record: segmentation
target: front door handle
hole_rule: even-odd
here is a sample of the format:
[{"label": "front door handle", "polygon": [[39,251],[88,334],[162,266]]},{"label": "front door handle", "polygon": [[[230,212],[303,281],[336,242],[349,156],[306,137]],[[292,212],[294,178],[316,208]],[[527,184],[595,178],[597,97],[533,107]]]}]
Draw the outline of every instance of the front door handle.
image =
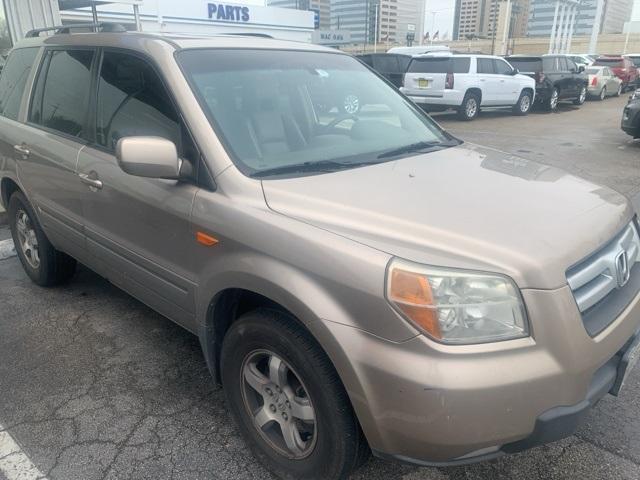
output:
[{"label": "front door handle", "polygon": [[29,157],[31,152],[24,142],[23,144],[18,145],[14,145],[14,151],[19,154],[24,158],[25,158]]},{"label": "front door handle", "polygon": [[103,184],[100,180],[96,178],[92,178],[92,175],[88,174],[79,174],[80,179],[83,184],[87,185],[93,190],[99,190],[103,188]]}]

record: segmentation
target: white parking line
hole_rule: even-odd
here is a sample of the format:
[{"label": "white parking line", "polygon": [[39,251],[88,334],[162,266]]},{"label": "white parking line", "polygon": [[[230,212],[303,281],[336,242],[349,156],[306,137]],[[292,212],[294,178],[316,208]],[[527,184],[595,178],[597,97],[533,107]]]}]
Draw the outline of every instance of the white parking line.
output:
[{"label": "white parking line", "polygon": [[12,257],[16,255],[16,253],[13,241],[10,239],[6,240],[0,241],[0,260],[3,260]]},{"label": "white parking line", "polygon": [[47,480],[47,477],[34,465],[7,431],[0,424],[0,472],[5,476],[7,480]]}]

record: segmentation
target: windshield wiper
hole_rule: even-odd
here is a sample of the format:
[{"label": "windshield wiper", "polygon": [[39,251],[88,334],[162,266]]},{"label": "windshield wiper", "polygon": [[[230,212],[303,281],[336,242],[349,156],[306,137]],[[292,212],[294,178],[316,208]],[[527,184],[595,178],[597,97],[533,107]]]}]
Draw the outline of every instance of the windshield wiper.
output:
[{"label": "windshield wiper", "polygon": [[425,150],[450,147],[458,144],[452,141],[429,141],[431,142],[422,141],[394,149],[384,152],[377,156],[378,159],[388,158],[408,153],[419,152]]},{"label": "windshield wiper", "polygon": [[362,166],[375,164],[379,162],[340,162],[329,160],[322,160],[315,162],[307,162],[296,164],[280,166],[258,171],[250,175],[253,177],[263,177],[279,175],[283,175],[291,173],[329,172]]}]

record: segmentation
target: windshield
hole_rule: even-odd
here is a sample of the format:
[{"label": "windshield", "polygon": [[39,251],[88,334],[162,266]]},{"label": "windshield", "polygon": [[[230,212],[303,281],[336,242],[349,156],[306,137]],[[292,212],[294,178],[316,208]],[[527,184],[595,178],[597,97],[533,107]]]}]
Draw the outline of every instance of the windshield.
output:
[{"label": "windshield", "polygon": [[408,73],[468,73],[470,65],[470,58],[468,57],[445,58],[439,57],[427,57],[425,58],[414,58],[411,62],[408,69]]},{"label": "windshield", "polygon": [[640,56],[635,56],[633,57],[629,57],[630,61],[631,60],[635,67],[640,67]]},{"label": "windshield", "polygon": [[385,161],[421,151],[448,147],[459,143],[443,131],[424,114],[353,57],[341,54],[277,50],[200,49],[180,51],[178,59],[205,112],[240,170],[247,175],[265,177],[274,174],[292,174],[329,171]]}]

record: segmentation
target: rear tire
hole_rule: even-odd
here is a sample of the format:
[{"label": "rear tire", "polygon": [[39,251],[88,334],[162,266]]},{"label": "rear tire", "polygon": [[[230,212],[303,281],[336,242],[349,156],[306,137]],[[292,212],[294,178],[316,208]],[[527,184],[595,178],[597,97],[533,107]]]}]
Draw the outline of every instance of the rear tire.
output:
[{"label": "rear tire", "polygon": [[[319,480],[343,480],[369,457],[369,450],[344,388],[332,364],[313,338],[288,315],[274,310],[260,309],[245,314],[231,326],[224,339],[221,354],[221,374],[227,405],[248,445],[260,462],[278,477],[284,479]],[[303,402],[312,413],[307,410],[305,421],[295,412]],[[290,448],[291,438],[298,439],[294,449]],[[296,430],[291,434],[292,424]]]},{"label": "rear tire", "polygon": [[526,116],[530,112],[532,105],[532,94],[526,91],[521,93],[521,94],[516,105],[514,105],[513,110],[514,115],[521,116]]},{"label": "rear tire", "polygon": [[585,102],[587,94],[587,90],[586,86],[582,86],[579,95],[575,100],[574,98],[573,104],[577,106],[583,105]]},{"label": "rear tire", "polygon": [[473,93],[467,93],[465,96],[461,105],[458,109],[458,117],[460,120],[469,121],[473,120],[479,115],[480,105],[480,99],[478,95]]},{"label": "rear tire", "polygon": [[45,287],[58,285],[67,281],[74,275],[76,267],[75,259],[55,249],[46,236],[40,225],[33,209],[24,195],[20,192],[15,192],[9,200],[8,211],[9,223],[16,251],[25,271],[35,284]]},{"label": "rear tire", "polygon": [[620,97],[622,93],[623,87],[622,89],[622,84],[620,84],[617,91],[615,95],[616,97]]},{"label": "rear tire", "polygon": [[605,99],[607,95],[606,87],[607,86],[603,87],[598,97],[598,100],[601,101],[605,100]]}]

